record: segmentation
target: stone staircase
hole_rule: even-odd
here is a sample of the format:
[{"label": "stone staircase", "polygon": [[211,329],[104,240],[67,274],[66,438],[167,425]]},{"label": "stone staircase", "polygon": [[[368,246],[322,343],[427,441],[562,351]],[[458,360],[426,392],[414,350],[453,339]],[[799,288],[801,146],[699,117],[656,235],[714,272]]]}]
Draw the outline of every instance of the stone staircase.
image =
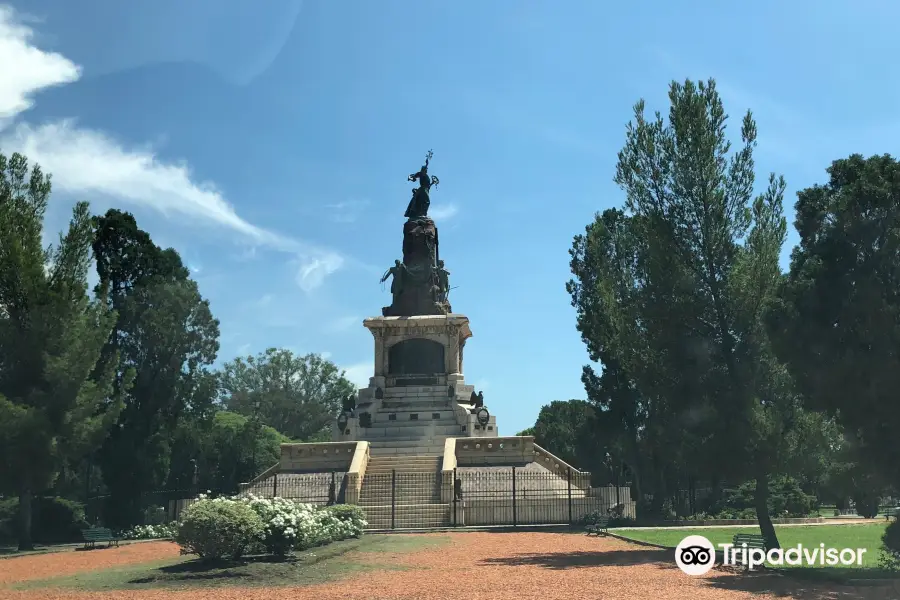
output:
[{"label": "stone staircase", "polygon": [[450,505],[441,503],[441,455],[390,455],[371,457],[367,466],[361,489],[359,504],[366,514],[370,529],[380,529],[420,527],[442,527],[450,525]]}]

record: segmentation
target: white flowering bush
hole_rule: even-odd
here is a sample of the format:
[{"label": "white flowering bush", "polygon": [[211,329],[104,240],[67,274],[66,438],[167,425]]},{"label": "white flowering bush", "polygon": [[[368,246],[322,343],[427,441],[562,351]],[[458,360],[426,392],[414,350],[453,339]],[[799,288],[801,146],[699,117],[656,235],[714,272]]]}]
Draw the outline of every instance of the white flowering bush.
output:
[{"label": "white flowering bush", "polygon": [[[210,531],[236,531],[234,525],[212,524],[208,520],[222,519],[226,521],[245,511],[252,513],[259,525],[257,529],[248,528],[245,533],[239,534],[243,549],[249,552],[258,547],[268,553],[283,557],[296,550],[302,550],[338,541],[361,536],[367,524],[361,509],[355,506],[342,505],[320,507],[284,498],[261,498],[256,496],[209,499],[202,494],[198,501],[185,510],[184,520],[199,521],[193,511],[202,516],[206,532],[195,530],[206,539],[212,535]],[[178,527],[179,536],[175,541],[188,538],[181,533],[187,528],[183,524]],[[204,508],[195,509],[199,504]],[[199,553],[192,550],[187,550],[191,553]],[[224,506],[233,507],[226,510]]]},{"label": "white flowering bush", "polygon": [[251,496],[245,500],[261,518],[265,527],[262,543],[267,552],[280,556],[284,556],[294,550],[301,550],[350,538],[360,536],[366,524],[361,510],[357,507],[336,506],[321,508],[287,499],[278,497],[270,499]]},{"label": "white flowering bush", "polygon": [[142,525],[136,526],[129,530],[125,531],[122,535],[123,539],[130,540],[157,539],[171,539],[175,537],[177,530],[177,523],[168,523],[170,524],[150,525]]},{"label": "white flowering bush", "polygon": [[175,540],[182,548],[182,554],[196,554],[202,559],[238,559],[263,536],[264,526],[262,519],[247,503],[229,498],[210,499],[202,495],[199,500],[187,507],[182,514],[182,519],[177,528]]}]

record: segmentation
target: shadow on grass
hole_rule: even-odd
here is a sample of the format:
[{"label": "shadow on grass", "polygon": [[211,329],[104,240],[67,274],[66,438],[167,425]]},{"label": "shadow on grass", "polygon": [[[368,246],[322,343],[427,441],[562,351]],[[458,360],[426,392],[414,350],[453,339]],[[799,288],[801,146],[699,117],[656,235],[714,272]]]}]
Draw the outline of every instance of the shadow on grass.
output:
[{"label": "shadow on grass", "polygon": [[531,554],[522,554],[506,557],[485,559],[480,563],[486,565],[521,566],[536,566],[556,570],[593,567],[651,565],[661,568],[675,569],[674,551],[666,550],[607,550],[603,551],[589,551],[557,553]]},{"label": "shadow on grass", "polygon": [[831,580],[823,573],[810,578],[786,574],[784,570],[770,570],[754,572],[728,572],[716,577],[704,580],[704,585],[716,590],[789,598],[795,600],[894,600],[899,597],[900,587],[896,582],[883,582],[874,580],[868,585],[847,585]]}]

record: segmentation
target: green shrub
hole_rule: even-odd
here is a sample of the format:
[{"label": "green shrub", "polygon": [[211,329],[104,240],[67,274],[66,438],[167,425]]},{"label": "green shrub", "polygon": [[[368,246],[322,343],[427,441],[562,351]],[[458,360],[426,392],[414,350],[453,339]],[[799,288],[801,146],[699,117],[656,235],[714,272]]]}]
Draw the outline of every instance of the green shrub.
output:
[{"label": "green shrub", "polygon": [[202,499],[192,504],[183,511],[176,535],[175,540],[182,548],[183,554],[196,554],[202,559],[212,560],[224,558],[237,559],[244,555],[247,549],[259,543],[264,535],[264,524],[259,515],[245,502],[237,502],[223,498],[218,499]]},{"label": "green shrub", "polygon": [[12,497],[0,499],[0,542],[7,543],[13,543],[16,539],[17,523],[16,519],[18,514],[18,499]]},{"label": "green shrub", "polygon": [[882,537],[882,551],[881,558],[879,562],[881,567],[889,569],[897,569],[900,565],[900,520],[895,520],[886,527]]},{"label": "green shrub", "polygon": [[149,506],[143,510],[143,524],[148,526],[165,524],[168,520],[168,516],[166,508],[162,506],[155,505]]},{"label": "green shrub", "polygon": [[[35,497],[32,501],[32,538],[34,542],[47,544],[81,541],[81,530],[88,527],[83,506],[81,503],[58,497]],[[7,542],[16,541],[20,528],[19,499],[14,497],[0,500],[0,540]]]},{"label": "green shrub", "polygon": [[[789,476],[777,475],[771,477],[769,483],[769,496],[767,504],[771,518],[797,517],[806,517],[817,507],[817,498],[805,493],[796,480]],[[736,489],[728,491],[725,498],[725,506],[720,514],[729,514],[734,516],[717,518],[733,518],[756,519],[755,500],[756,480],[749,480]]]},{"label": "green shrub", "polygon": [[869,493],[860,491],[854,494],[853,499],[855,506],[857,515],[866,518],[873,518],[877,516],[880,502],[880,499],[877,494]]}]

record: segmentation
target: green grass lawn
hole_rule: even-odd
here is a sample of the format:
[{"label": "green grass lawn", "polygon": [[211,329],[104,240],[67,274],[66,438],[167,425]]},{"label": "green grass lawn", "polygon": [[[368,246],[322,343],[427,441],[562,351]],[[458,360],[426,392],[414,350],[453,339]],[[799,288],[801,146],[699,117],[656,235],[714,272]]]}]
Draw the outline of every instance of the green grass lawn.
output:
[{"label": "green grass lawn", "polygon": [[[851,524],[845,525],[789,526],[775,526],[779,542],[783,550],[800,545],[812,549],[824,543],[826,548],[866,548],[861,567],[829,566],[817,566],[813,567],[784,565],[784,569],[790,569],[793,574],[844,580],[851,578],[867,579],[897,577],[897,573],[884,571],[878,568],[882,535],[887,524]],[[664,529],[642,528],[613,530],[616,534],[636,540],[674,548],[687,535],[701,535],[717,546],[721,543],[731,543],[736,533],[759,534],[759,528],[696,528],[685,527],[676,529]]]},{"label": "green grass lawn", "polygon": [[[216,564],[206,564],[188,557],[147,564],[115,568],[68,576],[21,583],[15,589],[57,588],[87,591],[120,590],[135,590],[151,588],[181,589],[202,587],[243,586],[301,586],[327,582],[363,571],[388,569],[401,570],[402,568],[378,557],[377,553],[404,553],[444,544],[450,539],[446,536],[424,536],[406,537],[382,535],[369,535],[302,552],[287,560],[281,561],[266,556],[250,557],[240,561]],[[375,553],[364,558],[348,555],[353,551]]]}]

